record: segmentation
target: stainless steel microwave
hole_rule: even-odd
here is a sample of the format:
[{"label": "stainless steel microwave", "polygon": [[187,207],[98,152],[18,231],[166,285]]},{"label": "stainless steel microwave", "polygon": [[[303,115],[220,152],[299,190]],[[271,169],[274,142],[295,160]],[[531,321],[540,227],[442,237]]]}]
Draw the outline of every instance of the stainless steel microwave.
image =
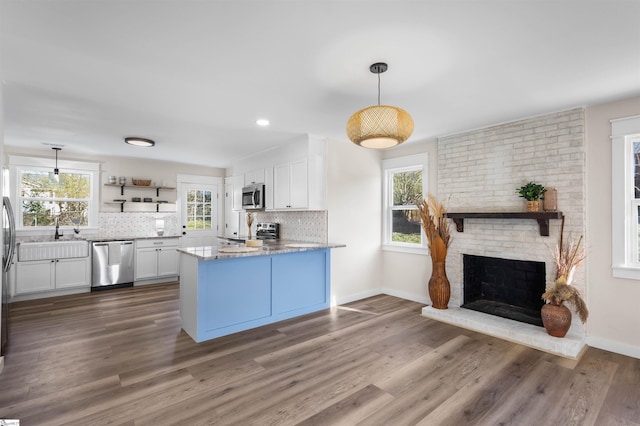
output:
[{"label": "stainless steel microwave", "polygon": [[246,210],[265,209],[265,186],[263,183],[259,183],[243,187],[242,192],[242,208]]}]

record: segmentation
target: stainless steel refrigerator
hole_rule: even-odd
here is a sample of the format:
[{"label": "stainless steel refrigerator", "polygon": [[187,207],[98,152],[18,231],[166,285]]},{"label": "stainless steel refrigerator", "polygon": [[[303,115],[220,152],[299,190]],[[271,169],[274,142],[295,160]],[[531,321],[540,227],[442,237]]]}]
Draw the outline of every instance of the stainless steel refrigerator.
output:
[{"label": "stainless steel refrigerator", "polygon": [[9,289],[9,273],[12,265],[16,247],[15,224],[13,212],[9,198],[5,196],[3,198],[3,217],[2,221],[3,229],[3,256],[2,284],[2,303],[0,307],[1,311],[1,337],[0,354],[4,354],[5,346],[8,340],[8,311]]}]

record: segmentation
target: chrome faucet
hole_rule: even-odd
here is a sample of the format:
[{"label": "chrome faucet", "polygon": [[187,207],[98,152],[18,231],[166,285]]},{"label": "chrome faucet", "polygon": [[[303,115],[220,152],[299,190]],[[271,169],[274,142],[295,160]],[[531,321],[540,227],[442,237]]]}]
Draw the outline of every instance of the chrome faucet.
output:
[{"label": "chrome faucet", "polygon": [[55,240],[58,240],[62,235],[59,231],[59,218],[55,218],[55,237],[54,235]]}]

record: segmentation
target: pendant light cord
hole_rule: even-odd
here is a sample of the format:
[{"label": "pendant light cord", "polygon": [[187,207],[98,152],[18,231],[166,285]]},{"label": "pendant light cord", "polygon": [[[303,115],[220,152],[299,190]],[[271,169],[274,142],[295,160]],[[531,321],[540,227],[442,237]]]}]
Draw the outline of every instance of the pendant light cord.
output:
[{"label": "pendant light cord", "polygon": [[377,73],[378,79],[378,106],[380,106],[380,73]]}]

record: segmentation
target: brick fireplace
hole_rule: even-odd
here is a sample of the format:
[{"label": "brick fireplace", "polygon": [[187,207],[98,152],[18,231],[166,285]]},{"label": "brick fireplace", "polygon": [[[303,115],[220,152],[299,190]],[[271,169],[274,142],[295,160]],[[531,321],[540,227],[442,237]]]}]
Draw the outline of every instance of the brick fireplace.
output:
[{"label": "brick fireplace", "polygon": [[[584,109],[574,109],[439,138],[438,143],[438,177],[437,196],[446,203],[449,212],[524,212],[524,200],[515,192],[517,188],[530,181],[558,189],[558,208],[565,216],[565,239],[585,234],[585,196]],[[447,258],[447,274],[451,284],[450,307],[457,308],[465,303],[464,272],[464,256],[487,257],[512,261],[531,261],[543,265],[545,284],[554,281],[556,269],[551,250],[558,243],[561,220],[549,220],[549,236],[541,236],[537,220],[526,219],[474,218],[465,220],[463,232],[457,232],[455,225],[451,225],[452,241]],[[584,327],[575,316],[568,336],[584,342]],[[588,302],[583,268],[579,268],[576,277],[576,285]],[[511,320],[496,317],[486,319],[486,323],[509,324]],[[481,321],[489,315],[474,312],[473,322]],[[543,328],[531,325],[533,332],[546,334]],[[525,340],[531,340],[528,331],[521,336]],[[541,348],[562,354],[563,350]],[[510,340],[519,340],[511,335]]]}]

